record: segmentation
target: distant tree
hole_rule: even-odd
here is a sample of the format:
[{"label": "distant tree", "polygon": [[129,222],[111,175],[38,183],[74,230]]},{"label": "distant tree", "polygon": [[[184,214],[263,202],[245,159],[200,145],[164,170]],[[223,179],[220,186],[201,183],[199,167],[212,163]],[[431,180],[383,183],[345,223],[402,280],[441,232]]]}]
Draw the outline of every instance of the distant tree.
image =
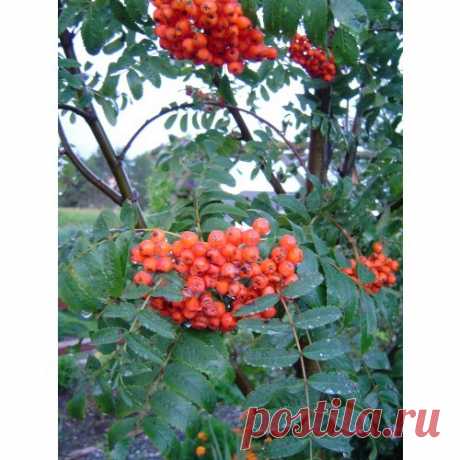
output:
[{"label": "distant tree", "polygon": [[[80,207],[109,208],[113,207],[113,202],[105,195],[81,175],[73,164],[65,157],[59,158],[59,196],[58,203],[60,207]],[[152,166],[151,153],[147,152],[143,154],[126,161],[126,169],[132,184],[139,193],[139,200],[143,207],[148,207],[148,198],[147,185],[148,179],[152,172]],[[98,176],[103,180],[116,188],[113,176],[107,166],[99,149],[86,160],[86,165]]]}]

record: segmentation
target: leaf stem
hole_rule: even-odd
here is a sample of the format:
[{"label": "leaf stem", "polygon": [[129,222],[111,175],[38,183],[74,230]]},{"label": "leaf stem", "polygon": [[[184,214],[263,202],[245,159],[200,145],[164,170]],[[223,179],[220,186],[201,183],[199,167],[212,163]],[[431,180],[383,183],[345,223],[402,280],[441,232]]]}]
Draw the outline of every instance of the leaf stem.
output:
[{"label": "leaf stem", "polygon": [[[308,385],[308,381],[306,369],[303,352],[297,332],[295,324],[286,302],[285,298],[281,296],[280,299],[283,306],[285,310],[287,318],[291,328],[299,355],[304,387],[305,396],[308,409],[310,410],[310,402]],[[313,458],[312,440],[310,438],[309,447],[309,452],[310,460],[314,459]]]}]

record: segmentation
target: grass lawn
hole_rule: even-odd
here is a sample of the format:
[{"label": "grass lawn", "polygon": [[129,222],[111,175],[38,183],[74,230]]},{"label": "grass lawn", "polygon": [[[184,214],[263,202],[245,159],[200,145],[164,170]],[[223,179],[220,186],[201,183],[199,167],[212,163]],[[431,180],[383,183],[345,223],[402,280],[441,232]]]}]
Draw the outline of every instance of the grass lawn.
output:
[{"label": "grass lawn", "polygon": [[88,227],[93,225],[101,211],[101,209],[87,208],[59,208],[58,213],[58,222],[59,228],[74,227]]}]

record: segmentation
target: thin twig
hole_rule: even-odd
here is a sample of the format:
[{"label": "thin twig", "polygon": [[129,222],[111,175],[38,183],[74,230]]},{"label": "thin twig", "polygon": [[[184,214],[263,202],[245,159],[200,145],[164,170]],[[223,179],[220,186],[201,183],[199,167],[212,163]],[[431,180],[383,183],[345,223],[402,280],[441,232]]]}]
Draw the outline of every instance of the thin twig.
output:
[{"label": "thin twig", "polygon": [[333,217],[329,216],[324,216],[324,217],[336,226],[341,232],[345,237],[351,246],[356,260],[359,261],[360,256],[360,252],[357,244],[355,238],[353,238],[349,232],[336,221]]},{"label": "thin twig", "polygon": [[85,119],[85,121],[89,122],[93,120],[94,120],[94,115],[86,111],[71,105],[65,104],[58,104],[58,108],[64,111],[69,111]]},{"label": "thin twig", "polygon": [[270,128],[283,139],[284,143],[287,145],[299,162],[301,167],[306,170],[304,162],[294,144],[288,140],[281,130],[280,130],[270,122],[257,114],[255,112],[232,105],[219,103],[210,101],[205,101],[202,106],[195,103],[186,103],[160,111],[158,114],[146,120],[141,127],[137,129],[130,139],[119,156],[124,157],[135,140],[146,127],[153,122],[165,115],[172,112],[190,108],[195,108],[199,110],[206,110],[206,106],[211,106],[220,109],[235,110],[250,115]]},{"label": "thin twig", "polygon": [[121,194],[114,190],[105,182],[95,174],[92,170],[88,168],[73,150],[66,136],[60,121],[58,119],[58,131],[63,149],[60,153],[61,153],[68,157],[71,162],[84,177],[98,189],[118,205],[122,205],[123,201]]},{"label": "thin twig", "polygon": [[170,113],[177,111],[194,107],[198,108],[196,103],[185,103],[174,107],[166,108],[161,109],[159,113],[152,117],[146,120],[135,132],[131,137],[119,155],[119,159],[124,159],[128,151],[131,147],[133,143],[136,139],[147,126],[155,121],[160,118]]}]

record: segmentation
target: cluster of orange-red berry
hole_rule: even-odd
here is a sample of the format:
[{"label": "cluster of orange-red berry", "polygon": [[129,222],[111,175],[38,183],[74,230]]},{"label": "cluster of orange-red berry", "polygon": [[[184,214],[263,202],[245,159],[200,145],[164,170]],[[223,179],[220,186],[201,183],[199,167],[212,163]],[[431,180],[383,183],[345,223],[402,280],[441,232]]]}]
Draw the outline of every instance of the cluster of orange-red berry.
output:
[{"label": "cluster of orange-red berry", "polygon": [[292,60],[299,64],[309,73],[312,78],[321,78],[325,81],[330,82],[336,77],[336,70],[335,59],[331,51],[329,55],[322,49],[314,46],[310,41],[306,35],[296,34],[292,40],[289,49]]},{"label": "cluster of orange-red berry", "polygon": [[249,18],[244,15],[240,3],[236,0],[152,0],[156,7],[153,18],[156,22],[155,33],[160,39],[160,46],[169,51],[175,59],[191,59],[197,64],[208,64],[220,67],[226,64],[230,73],[238,75],[244,71],[244,60],[257,61],[268,59],[273,60],[277,58],[278,54],[276,49],[265,45],[263,32],[254,26]]},{"label": "cluster of orange-red berry", "polygon": [[[358,261],[374,274],[374,281],[364,285],[365,290],[370,294],[378,293],[383,286],[391,286],[395,284],[397,280],[395,273],[399,270],[399,262],[386,256],[383,252],[383,245],[379,242],[375,242],[372,247],[373,253],[368,257],[360,256]],[[351,267],[342,269],[343,272],[351,277],[355,282],[359,283],[359,277],[357,271],[357,264],[356,260],[352,259],[350,261]]]},{"label": "cluster of orange-red berry", "polygon": [[[178,324],[188,323],[192,328],[231,331],[236,327],[239,318],[234,315],[239,309],[260,297],[276,293],[287,285],[297,281],[296,266],[303,261],[303,253],[294,237],[288,234],[281,237],[278,245],[273,248],[269,257],[262,261],[259,248],[260,239],[271,232],[269,221],[261,217],[252,222],[252,227],[245,230],[235,227],[229,227],[226,231],[216,230],[211,231],[206,242],[200,240],[196,233],[189,231],[181,233],[180,238],[170,244],[167,240],[165,232],[160,229],[154,229],[150,237],[131,249],[131,262],[142,265],[143,269],[135,274],[133,281],[139,285],[153,285],[155,273],[176,271],[184,278],[183,301],[171,302],[163,298],[150,298],[150,305],[164,316],[170,317]],[[269,319],[276,315],[275,305],[250,316]]]}]

